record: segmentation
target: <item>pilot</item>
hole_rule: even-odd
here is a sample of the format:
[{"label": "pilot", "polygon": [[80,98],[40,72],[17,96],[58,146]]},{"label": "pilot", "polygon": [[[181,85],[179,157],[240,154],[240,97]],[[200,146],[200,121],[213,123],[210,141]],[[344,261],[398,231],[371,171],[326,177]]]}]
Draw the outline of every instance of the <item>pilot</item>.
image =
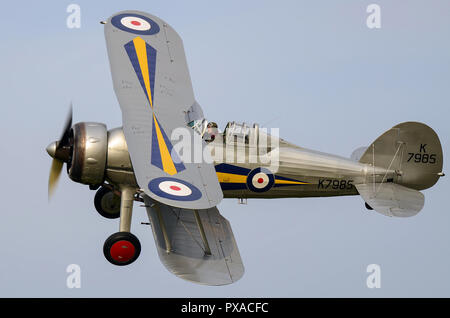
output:
[{"label": "pilot", "polygon": [[209,122],[207,125],[207,132],[209,136],[209,139],[205,139],[205,141],[210,142],[214,141],[215,137],[216,134],[218,130],[218,126],[217,123],[213,122]]}]

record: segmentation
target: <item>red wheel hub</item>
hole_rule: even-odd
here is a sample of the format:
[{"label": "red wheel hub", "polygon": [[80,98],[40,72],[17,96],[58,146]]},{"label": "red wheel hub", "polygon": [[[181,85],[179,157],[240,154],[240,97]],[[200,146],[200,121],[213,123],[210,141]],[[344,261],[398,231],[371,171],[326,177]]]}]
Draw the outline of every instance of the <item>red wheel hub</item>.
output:
[{"label": "red wheel hub", "polygon": [[125,240],[121,240],[113,244],[110,249],[110,254],[112,258],[116,261],[121,262],[126,262],[130,260],[134,257],[135,253],[135,249],[134,245],[130,242]]}]

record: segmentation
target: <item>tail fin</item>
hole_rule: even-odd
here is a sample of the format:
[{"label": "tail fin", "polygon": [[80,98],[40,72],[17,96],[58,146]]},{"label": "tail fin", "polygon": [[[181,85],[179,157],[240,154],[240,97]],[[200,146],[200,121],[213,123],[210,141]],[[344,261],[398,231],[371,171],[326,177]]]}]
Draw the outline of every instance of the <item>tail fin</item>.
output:
[{"label": "tail fin", "polygon": [[441,144],[439,138],[432,128],[422,123],[416,122],[406,122],[399,124],[387,131],[372,143],[361,157],[359,162],[364,163],[373,164],[374,166],[398,171],[398,177],[394,182],[403,186],[417,190],[421,190],[426,189],[434,185],[442,174],[443,160],[443,156]]}]

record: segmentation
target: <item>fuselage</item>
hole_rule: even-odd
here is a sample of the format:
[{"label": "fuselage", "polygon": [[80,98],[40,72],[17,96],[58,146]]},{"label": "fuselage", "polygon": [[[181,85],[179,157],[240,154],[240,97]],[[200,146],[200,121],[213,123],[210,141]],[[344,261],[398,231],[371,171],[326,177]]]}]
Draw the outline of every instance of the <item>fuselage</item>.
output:
[{"label": "fuselage", "polygon": [[[230,146],[224,139],[224,135],[218,134],[208,145],[214,153],[226,154],[231,149],[236,153],[243,151],[245,157],[238,159],[236,155],[232,156],[214,157],[214,164],[219,182],[225,198],[277,198],[300,197],[317,197],[351,195],[357,195],[358,193],[354,185],[359,183],[380,182],[383,178],[393,182],[395,177],[394,171],[378,168],[349,159],[296,146],[280,139],[276,151],[277,160],[269,163],[253,162],[249,158],[251,145],[247,144]],[[133,170],[122,128],[116,128],[108,131],[108,150],[106,174],[106,181],[117,185],[126,184],[138,187]]]}]

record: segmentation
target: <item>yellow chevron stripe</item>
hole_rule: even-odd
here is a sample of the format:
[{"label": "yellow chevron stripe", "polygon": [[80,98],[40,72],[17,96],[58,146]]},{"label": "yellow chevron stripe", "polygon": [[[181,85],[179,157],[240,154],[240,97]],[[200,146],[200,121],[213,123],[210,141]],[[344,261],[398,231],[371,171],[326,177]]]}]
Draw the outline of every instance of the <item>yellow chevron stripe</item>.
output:
[{"label": "yellow chevron stripe", "polygon": [[216,172],[217,175],[219,183],[246,183],[247,176],[243,175],[239,175],[228,173]]},{"label": "yellow chevron stripe", "polygon": [[153,115],[154,123],[158,141],[159,149],[161,155],[161,159],[163,166],[163,170],[170,175],[173,175],[177,173],[177,171],[173,162],[171,155],[165,142],[160,128],[156,119],[155,115]]},{"label": "yellow chevron stripe", "polygon": [[287,180],[283,180],[275,179],[275,184],[309,184],[308,182],[292,181]]},{"label": "yellow chevron stripe", "polygon": [[141,71],[148,97],[149,97],[150,105],[152,108],[152,93],[150,88],[149,69],[146,47],[146,43],[142,38],[138,37],[137,37],[133,39],[133,41],[135,48]]}]

